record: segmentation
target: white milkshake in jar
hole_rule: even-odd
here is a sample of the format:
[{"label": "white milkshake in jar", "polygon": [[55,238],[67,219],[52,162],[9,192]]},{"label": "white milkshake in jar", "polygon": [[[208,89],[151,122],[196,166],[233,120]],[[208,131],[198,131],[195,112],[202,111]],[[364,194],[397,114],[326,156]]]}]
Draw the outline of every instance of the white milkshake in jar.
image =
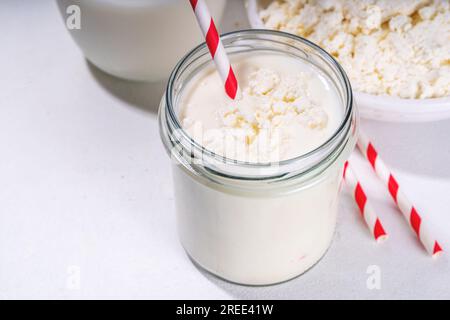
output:
[{"label": "white milkshake in jar", "polygon": [[[238,101],[230,101],[224,93],[223,85],[212,64],[206,62],[185,78],[181,86],[176,85],[177,70],[172,75],[167,94],[161,105],[160,117],[163,141],[175,160],[173,170],[178,227],[182,244],[193,260],[207,270],[225,279],[242,284],[263,285],[284,281],[303,273],[319,260],[330,245],[336,222],[339,185],[342,166],[354,146],[354,112],[348,88],[339,87],[329,67],[318,60],[312,63],[303,57],[285,51],[293,42],[285,35],[269,32],[266,37],[279,37],[279,41],[287,41],[285,50],[243,50],[229,55],[243,95]],[[252,40],[271,48],[271,42],[264,43],[265,32],[261,31],[240,32],[239,37],[257,34],[262,38]],[[299,49],[308,49],[309,44],[298,40]],[[173,100],[174,89],[179,90]]]}]

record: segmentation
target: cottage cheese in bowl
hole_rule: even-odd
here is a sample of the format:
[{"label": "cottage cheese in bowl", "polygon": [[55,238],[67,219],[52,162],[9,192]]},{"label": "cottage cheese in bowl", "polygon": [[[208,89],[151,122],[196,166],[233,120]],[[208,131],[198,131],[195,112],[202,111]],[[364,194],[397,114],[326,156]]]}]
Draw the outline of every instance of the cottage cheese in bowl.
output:
[{"label": "cottage cheese in bowl", "polygon": [[[450,111],[450,36],[450,2],[446,0],[400,0],[396,1],[376,0],[276,0],[274,1],[250,1],[249,14],[253,25],[288,32],[308,39],[324,48],[338,60],[346,71],[352,83],[354,90],[358,92],[357,100],[361,107],[362,114],[383,118],[389,118],[384,112],[388,113],[397,120],[414,120],[413,114],[424,119],[439,118]],[[412,117],[399,117],[403,113]]]}]

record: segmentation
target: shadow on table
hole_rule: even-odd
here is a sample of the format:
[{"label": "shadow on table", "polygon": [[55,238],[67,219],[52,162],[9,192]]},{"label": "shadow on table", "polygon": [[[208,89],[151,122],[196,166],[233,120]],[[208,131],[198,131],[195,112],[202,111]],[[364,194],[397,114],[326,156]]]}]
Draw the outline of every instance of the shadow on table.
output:
[{"label": "shadow on table", "polygon": [[110,75],[104,72],[86,60],[88,68],[94,78],[104,89],[117,98],[125,102],[131,106],[147,112],[157,114],[160,102],[166,86],[166,81],[156,82],[137,82],[121,79]]},{"label": "shadow on table", "polygon": [[450,120],[446,120],[434,122],[418,123],[394,123],[371,121],[366,120],[362,122],[362,127],[372,140],[379,152],[390,167],[394,170],[399,170],[415,174],[441,178],[450,178]]}]

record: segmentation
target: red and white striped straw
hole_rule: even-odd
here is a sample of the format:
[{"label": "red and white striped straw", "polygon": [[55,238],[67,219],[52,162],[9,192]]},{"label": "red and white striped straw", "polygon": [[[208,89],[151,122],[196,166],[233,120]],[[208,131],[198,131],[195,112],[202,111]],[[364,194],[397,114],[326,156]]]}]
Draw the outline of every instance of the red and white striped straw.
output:
[{"label": "red and white striped straw", "polygon": [[358,146],[361,151],[369,162],[379,178],[385,183],[392,197],[405,218],[427,251],[434,257],[439,255],[443,251],[438,242],[432,237],[429,229],[415,208],[400,188],[397,181],[383,160],[381,159],[373,145],[364,133],[360,132],[358,140]]},{"label": "red and white striped straw", "polygon": [[364,219],[367,226],[377,242],[381,242],[387,239],[388,236],[383,227],[380,220],[375,212],[368,199],[366,194],[357,178],[348,161],[344,164],[344,174],[343,172],[344,181],[351,191],[354,198],[360,210],[361,214]]},{"label": "red and white striped straw", "polygon": [[239,94],[238,82],[232,68],[216,27],[214,21],[211,16],[204,0],[189,0],[194,11],[199,25],[206,40],[206,42],[217,69],[224,83],[226,92],[229,97],[234,100]]}]

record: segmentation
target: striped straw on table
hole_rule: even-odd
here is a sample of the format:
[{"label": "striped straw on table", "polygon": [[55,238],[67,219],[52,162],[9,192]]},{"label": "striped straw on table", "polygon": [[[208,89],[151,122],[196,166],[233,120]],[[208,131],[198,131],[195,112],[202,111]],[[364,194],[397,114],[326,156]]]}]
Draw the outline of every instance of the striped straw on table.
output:
[{"label": "striped straw on table", "polygon": [[371,165],[377,175],[387,187],[393,199],[412,229],[416,234],[418,238],[428,252],[434,257],[438,256],[443,250],[439,244],[432,235],[431,231],[423,219],[419,214],[416,209],[402,191],[397,181],[385,163],[380,157],[373,145],[364,133],[360,132],[358,140],[358,146],[360,150]]},{"label": "striped straw on table", "polygon": [[380,220],[374,210],[369,201],[367,196],[350,165],[348,161],[344,164],[344,170],[343,174],[344,180],[346,184],[349,188],[360,210],[362,216],[367,226],[377,242],[381,242],[387,239],[388,236],[383,227]]},{"label": "striped straw on table", "polygon": [[238,83],[221,40],[213,19],[211,16],[204,0],[189,0],[194,11],[199,25],[206,40],[206,42],[217,69],[224,83],[226,92],[229,97],[234,100],[235,98],[239,96],[239,92]]}]

